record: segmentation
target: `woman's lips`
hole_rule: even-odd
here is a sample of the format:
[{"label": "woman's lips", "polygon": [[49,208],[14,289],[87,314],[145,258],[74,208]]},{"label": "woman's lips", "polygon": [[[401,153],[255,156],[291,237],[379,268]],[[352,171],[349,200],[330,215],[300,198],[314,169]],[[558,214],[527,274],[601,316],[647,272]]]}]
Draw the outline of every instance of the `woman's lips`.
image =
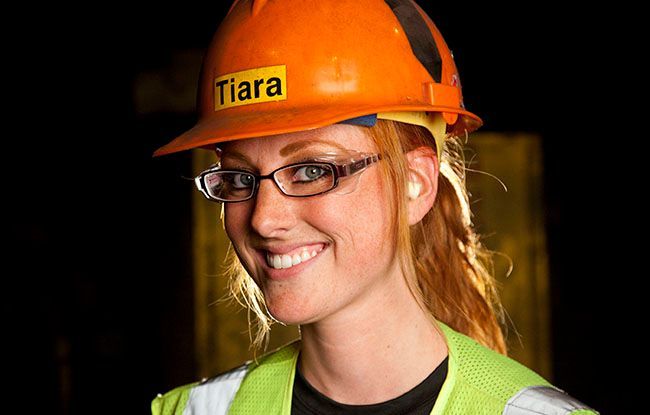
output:
[{"label": "woman's lips", "polygon": [[291,250],[285,253],[274,253],[270,251],[266,251],[266,261],[268,266],[275,269],[283,269],[292,268],[292,267],[308,261],[315,257],[324,249],[325,245],[321,243],[322,244],[314,244],[302,246]]},{"label": "woman's lips", "polygon": [[[322,255],[323,251],[327,250],[329,244],[321,242],[317,243],[302,243],[282,245],[274,245],[262,246],[257,249],[258,258],[262,261],[266,278],[270,280],[280,281],[295,277],[301,274],[306,268],[311,266],[315,259]],[[286,268],[282,266],[283,256],[285,265],[289,265],[289,257],[291,261],[291,265]],[[279,263],[279,268],[274,266],[277,260]],[[298,260],[295,256],[300,256],[300,263]],[[303,261],[303,254],[305,259]],[[296,263],[294,266],[294,259]]]}]

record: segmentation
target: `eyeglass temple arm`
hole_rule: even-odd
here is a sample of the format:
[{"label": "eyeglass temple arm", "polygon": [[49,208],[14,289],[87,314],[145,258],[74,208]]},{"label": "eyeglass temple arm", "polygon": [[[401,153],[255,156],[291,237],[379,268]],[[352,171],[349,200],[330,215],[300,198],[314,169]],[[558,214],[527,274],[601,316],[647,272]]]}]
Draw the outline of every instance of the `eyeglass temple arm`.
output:
[{"label": "eyeglass temple arm", "polygon": [[372,155],[346,165],[340,166],[339,172],[339,176],[351,176],[364,169],[371,164],[381,159],[381,155],[377,154],[378,155]]}]

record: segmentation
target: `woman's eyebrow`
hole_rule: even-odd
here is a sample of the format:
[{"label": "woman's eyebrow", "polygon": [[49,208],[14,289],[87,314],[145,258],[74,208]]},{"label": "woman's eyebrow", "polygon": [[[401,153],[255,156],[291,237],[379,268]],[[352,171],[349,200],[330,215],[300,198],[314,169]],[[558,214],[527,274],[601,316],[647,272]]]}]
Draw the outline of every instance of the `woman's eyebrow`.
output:
[{"label": "woman's eyebrow", "polygon": [[301,141],[291,143],[287,145],[280,150],[280,155],[285,157],[298,151],[309,146],[317,144],[326,144],[337,148],[343,151],[349,151],[349,150],[337,143],[332,141],[321,139],[311,139],[307,140]]},{"label": "woman's eyebrow", "polygon": [[[303,149],[318,144],[325,144],[336,148],[346,152],[350,150],[333,141],[322,139],[310,139],[291,143],[287,145],[280,150],[280,154],[282,157],[286,157]],[[236,151],[224,151],[220,159],[234,159],[248,164],[252,164],[247,156]]]},{"label": "woman's eyebrow", "polygon": [[238,160],[248,164],[251,164],[249,160],[244,154],[234,151],[228,151],[221,155],[221,159],[223,160],[225,158],[230,158]]}]

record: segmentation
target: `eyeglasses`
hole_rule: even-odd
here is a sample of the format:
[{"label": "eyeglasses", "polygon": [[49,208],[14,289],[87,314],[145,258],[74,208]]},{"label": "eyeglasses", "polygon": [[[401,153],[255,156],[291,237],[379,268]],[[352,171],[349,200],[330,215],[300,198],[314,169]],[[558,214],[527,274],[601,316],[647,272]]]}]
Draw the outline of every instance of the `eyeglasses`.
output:
[{"label": "eyeglasses", "polygon": [[380,154],[368,154],[358,153],[349,163],[341,164],[336,162],[323,160],[319,157],[312,161],[296,163],[281,167],[266,175],[259,175],[243,170],[221,170],[220,162],[195,177],[195,184],[207,199],[224,203],[239,202],[251,199],[256,195],[261,179],[272,179],[283,194],[292,197],[306,197],[318,195],[331,191],[339,185],[339,179],[359,174],[371,165],[381,159]]}]

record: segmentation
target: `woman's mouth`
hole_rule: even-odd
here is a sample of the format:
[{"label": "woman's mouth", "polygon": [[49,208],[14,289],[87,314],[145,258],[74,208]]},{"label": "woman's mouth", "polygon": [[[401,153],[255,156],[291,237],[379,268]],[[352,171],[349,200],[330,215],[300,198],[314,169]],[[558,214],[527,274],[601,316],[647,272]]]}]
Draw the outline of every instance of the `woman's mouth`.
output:
[{"label": "woman's mouth", "polygon": [[269,251],[266,252],[266,261],[268,266],[275,269],[286,269],[308,261],[317,256],[324,248],[324,244],[317,244],[315,245],[303,246],[286,253],[280,254]]}]

